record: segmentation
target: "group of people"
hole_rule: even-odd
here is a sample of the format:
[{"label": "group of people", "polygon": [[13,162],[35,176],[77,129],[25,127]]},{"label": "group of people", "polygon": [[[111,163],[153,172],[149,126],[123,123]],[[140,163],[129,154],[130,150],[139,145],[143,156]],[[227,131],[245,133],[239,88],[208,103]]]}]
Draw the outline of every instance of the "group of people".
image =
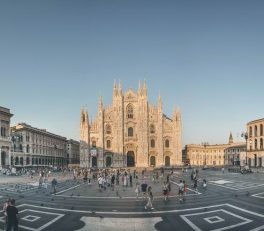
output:
[{"label": "group of people", "polygon": [[4,204],[3,206],[4,220],[5,231],[18,231],[18,210],[15,205],[15,200],[13,199],[8,199]]}]

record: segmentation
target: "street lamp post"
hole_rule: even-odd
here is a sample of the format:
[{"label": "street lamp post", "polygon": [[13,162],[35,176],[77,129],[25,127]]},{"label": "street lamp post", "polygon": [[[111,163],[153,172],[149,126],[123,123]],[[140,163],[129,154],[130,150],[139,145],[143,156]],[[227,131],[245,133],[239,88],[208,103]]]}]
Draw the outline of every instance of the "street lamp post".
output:
[{"label": "street lamp post", "polygon": [[248,137],[248,133],[246,132],[242,132],[241,137],[244,137],[246,141],[246,167],[247,165],[247,145]]}]

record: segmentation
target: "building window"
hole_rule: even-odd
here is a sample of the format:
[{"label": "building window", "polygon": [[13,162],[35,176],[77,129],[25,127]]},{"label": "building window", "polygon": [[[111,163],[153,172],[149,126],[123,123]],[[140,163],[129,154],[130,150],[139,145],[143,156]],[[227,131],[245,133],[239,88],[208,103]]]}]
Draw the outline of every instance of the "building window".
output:
[{"label": "building window", "polygon": [[263,125],[261,123],[260,128],[260,136],[263,136]]},{"label": "building window", "polygon": [[111,134],[112,133],[111,128],[111,126],[107,124],[106,127],[106,134]]},{"label": "building window", "polygon": [[133,129],[134,128],[130,127],[128,129],[128,135],[129,137],[133,137]]},{"label": "building window", "polygon": [[155,140],[153,138],[151,141],[151,148],[155,148]]},{"label": "building window", "polygon": [[111,141],[109,140],[107,140],[107,147],[108,149],[111,148]]},{"label": "building window", "polygon": [[5,127],[1,127],[1,135],[2,137],[6,137],[6,128]]},{"label": "building window", "polygon": [[255,142],[255,150],[257,150],[257,140],[256,138],[254,144]]},{"label": "building window", "polygon": [[27,153],[29,153],[29,146],[28,144],[26,149]]},{"label": "building window", "polygon": [[263,139],[261,137],[260,142],[260,149],[263,150]]},{"label": "building window", "polygon": [[165,141],[165,147],[168,148],[170,147],[170,142],[167,138]]},{"label": "building window", "polygon": [[130,103],[127,107],[127,118],[129,118],[133,119],[133,107]]},{"label": "building window", "polygon": [[150,125],[150,133],[153,133],[151,134],[155,133],[155,127],[152,123],[152,125]]},{"label": "building window", "polygon": [[96,147],[96,141],[92,141],[92,147]]},{"label": "building window", "polygon": [[252,137],[252,127],[250,125],[249,132],[249,136]]},{"label": "building window", "polygon": [[257,134],[257,129],[258,131],[257,126],[256,124],[254,130],[254,135],[256,138]]}]

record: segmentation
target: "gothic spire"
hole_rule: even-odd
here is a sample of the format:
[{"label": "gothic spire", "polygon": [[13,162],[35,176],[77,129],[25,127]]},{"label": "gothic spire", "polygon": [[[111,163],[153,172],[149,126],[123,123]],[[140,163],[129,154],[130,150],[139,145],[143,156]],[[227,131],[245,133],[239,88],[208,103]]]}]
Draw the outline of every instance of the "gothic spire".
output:
[{"label": "gothic spire", "polygon": [[114,96],[118,95],[117,94],[117,89],[116,80],[114,80],[113,91]]},{"label": "gothic spire", "polygon": [[121,81],[119,81],[119,85],[118,90],[119,95],[122,96],[122,85]]},{"label": "gothic spire", "polygon": [[147,96],[147,89],[146,80],[144,80],[143,93],[144,96]]},{"label": "gothic spire", "polygon": [[141,96],[142,95],[142,91],[141,82],[139,79],[138,88],[138,95]]},{"label": "gothic spire", "polygon": [[158,108],[162,110],[162,99],[159,91],[158,102]]},{"label": "gothic spire", "polygon": [[229,144],[232,144],[233,143],[233,139],[232,132],[230,132],[229,140]]},{"label": "gothic spire", "polygon": [[101,111],[103,110],[103,100],[101,94],[99,97],[98,106],[98,110]]}]

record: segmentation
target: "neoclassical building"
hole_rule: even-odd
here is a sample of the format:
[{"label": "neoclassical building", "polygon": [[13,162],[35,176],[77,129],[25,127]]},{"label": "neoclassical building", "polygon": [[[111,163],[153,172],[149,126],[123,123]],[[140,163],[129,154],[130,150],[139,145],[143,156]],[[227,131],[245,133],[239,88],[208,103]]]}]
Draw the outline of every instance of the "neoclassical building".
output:
[{"label": "neoclassical building", "polygon": [[185,148],[184,152],[186,153],[187,157],[188,163],[194,166],[214,166],[235,165],[239,165],[241,164],[240,153],[244,152],[246,149],[246,144],[243,142],[235,142],[234,143],[232,134],[230,132],[229,141],[227,144],[216,144],[210,145],[206,143],[204,144],[189,144],[185,146]]},{"label": "neoclassical building", "polygon": [[254,167],[263,167],[264,165],[264,147],[263,143],[264,139],[264,118],[248,122],[247,124],[247,132],[248,136],[247,149],[247,155],[246,160],[249,166]]},{"label": "neoclassical building", "polygon": [[17,167],[23,167],[46,166],[66,166],[68,161],[66,149],[67,145],[67,140],[66,138],[49,132],[45,129],[41,129],[33,127],[25,123],[19,123],[16,125],[11,127],[12,144],[11,153],[11,165]]},{"label": "neoclassical building", "polygon": [[2,168],[9,167],[10,165],[10,148],[11,144],[10,133],[10,120],[13,115],[13,114],[10,113],[10,109],[2,107],[0,107],[0,131],[1,129],[0,136],[0,161],[0,169]]},{"label": "neoclassical building", "polygon": [[118,86],[114,83],[113,89],[112,106],[104,107],[102,97],[99,97],[98,110],[97,116],[94,121],[89,121],[87,109],[81,109],[80,120],[80,167],[138,167],[161,166],[182,165],[182,141],[181,114],[179,110],[174,111],[172,118],[167,117],[163,112],[162,107],[162,100],[159,95],[157,106],[149,104],[148,99],[146,81],[142,87],[140,81],[137,92],[130,89],[123,94],[121,82]]}]

